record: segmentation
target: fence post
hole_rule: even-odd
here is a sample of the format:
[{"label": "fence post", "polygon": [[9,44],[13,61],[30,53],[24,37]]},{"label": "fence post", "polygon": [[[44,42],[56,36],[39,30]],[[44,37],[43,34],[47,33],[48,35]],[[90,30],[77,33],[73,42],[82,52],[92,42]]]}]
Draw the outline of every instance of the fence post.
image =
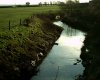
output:
[{"label": "fence post", "polygon": [[20,26],[22,23],[21,22],[21,18],[20,21]]},{"label": "fence post", "polygon": [[9,29],[10,31],[11,24],[10,19],[9,22]]},{"label": "fence post", "polygon": [[32,20],[33,16],[33,14],[31,17]]}]

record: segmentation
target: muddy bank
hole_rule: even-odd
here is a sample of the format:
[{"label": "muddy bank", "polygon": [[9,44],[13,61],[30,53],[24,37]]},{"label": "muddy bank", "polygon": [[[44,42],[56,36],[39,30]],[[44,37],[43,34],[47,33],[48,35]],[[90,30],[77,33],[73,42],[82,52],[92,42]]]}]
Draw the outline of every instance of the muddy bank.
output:
[{"label": "muddy bank", "polygon": [[[79,10],[80,5],[79,7],[78,5],[78,8],[72,7],[71,8],[71,14],[73,14],[73,15],[69,16],[68,15],[66,20],[66,17],[63,21],[70,25],[71,25],[75,28],[83,30],[87,32],[88,30],[88,32],[85,39],[84,44],[84,45],[81,49],[81,53],[80,58],[81,56],[83,66],[85,67],[84,73],[81,77],[81,74],[77,80],[100,80],[100,62],[99,64],[100,60],[100,5],[99,7],[100,1],[98,0],[91,0],[89,3],[88,7],[83,9],[80,8]],[[74,14],[72,13],[77,13],[78,14]],[[84,5],[83,7],[85,7]]]},{"label": "muddy bank", "polygon": [[82,64],[85,68],[84,72],[83,70],[83,75],[79,75],[79,77],[75,80],[98,80],[100,79],[99,75],[100,77],[100,62],[99,64],[100,60],[100,53],[99,55],[100,49],[100,45],[99,47],[100,43],[100,35],[99,37],[100,33],[100,27],[99,29],[100,24],[98,23],[92,24],[88,23],[88,26],[86,22],[85,25],[83,21],[83,23],[78,20],[79,21],[75,21],[73,18],[67,19],[69,18],[66,18],[62,20],[65,24],[66,23],[74,28],[87,32],[87,35],[84,37],[86,37],[84,41],[84,45],[81,49],[81,53],[80,57],[82,60]]},{"label": "muddy bank", "polygon": [[96,26],[89,32],[88,33],[86,36],[86,38],[84,42],[84,45],[81,50],[82,52],[80,56],[82,60],[82,63],[85,68],[84,73],[82,77],[83,77],[83,80],[99,80],[100,79],[99,75],[100,77],[100,62],[99,64],[100,60],[100,53],[99,55],[100,51],[100,45],[99,47],[100,43],[100,34],[99,36],[100,32],[100,29],[98,25],[94,25]]},{"label": "muddy bank", "polygon": [[[100,23],[98,23],[100,19],[96,20],[98,21],[95,20],[97,18],[91,18],[94,19],[95,21],[95,24],[91,22],[91,23],[88,22],[84,23],[84,20],[79,19],[71,17],[68,17],[62,20],[65,24],[66,23],[74,28],[81,30],[86,32],[88,34],[84,37],[86,37],[84,41],[84,45],[81,49],[81,53],[80,57],[82,60],[82,64],[85,68],[83,75],[79,75],[78,79],[75,80],[98,80],[100,79],[99,75],[100,77],[100,63],[99,65],[100,59],[100,53],[99,55],[100,49],[100,45],[99,47],[100,43],[100,35],[99,37],[100,33],[100,27],[99,29]],[[89,17],[91,17],[90,15]]]},{"label": "muddy bank", "polygon": [[54,43],[58,38],[59,37],[61,32],[62,32],[62,28],[59,27],[52,24],[51,20],[46,17],[42,17],[35,15],[36,16],[32,16],[32,17],[25,20],[24,25],[18,26],[17,26],[9,31],[10,32],[1,32],[0,35],[0,67],[0,80],[18,80],[29,80],[30,76],[34,74],[35,75],[37,71],[36,67],[40,64],[54,44]]},{"label": "muddy bank", "polygon": [[72,12],[71,10],[70,15],[67,15],[67,12],[65,17],[62,21],[67,24],[73,27],[74,28],[79,29],[86,32],[87,33],[86,37],[84,41],[84,45],[81,49],[81,53],[80,58],[81,56],[83,66],[85,67],[84,73],[81,77],[81,74],[78,79],[75,80],[100,80],[100,62],[99,64],[100,60],[100,45],[99,47],[100,43],[100,11],[99,7],[100,9],[99,3],[100,5],[100,1],[98,0],[91,0],[89,3],[88,7],[86,9],[85,6],[84,7],[83,5],[84,9],[75,8],[75,7],[73,8],[71,7]]}]

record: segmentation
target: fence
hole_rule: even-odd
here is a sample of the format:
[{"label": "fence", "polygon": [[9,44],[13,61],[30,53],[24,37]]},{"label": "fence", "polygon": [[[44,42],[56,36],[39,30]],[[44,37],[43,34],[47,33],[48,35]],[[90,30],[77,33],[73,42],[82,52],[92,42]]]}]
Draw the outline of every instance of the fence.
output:
[{"label": "fence", "polygon": [[11,19],[10,21],[9,19],[8,26],[9,30],[12,29],[10,28],[18,25],[22,25],[22,21],[23,22],[20,18],[19,23],[19,24],[12,25]]},{"label": "fence", "polygon": [[0,22],[0,31],[3,30],[1,31],[11,30],[11,28],[14,28],[16,26],[20,26],[24,24],[23,21],[24,23],[24,19],[18,19],[20,20],[16,19],[18,20],[7,20],[3,23],[4,22]]},{"label": "fence", "polygon": [[7,20],[9,21],[5,23],[7,24],[2,23],[4,24],[0,24],[0,29],[4,30],[2,31],[7,30],[12,30],[10,29],[16,26],[26,25],[26,27],[29,23],[31,18],[32,20],[33,16],[31,16],[23,19],[20,18],[18,21],[18,19],[14,20]]}]

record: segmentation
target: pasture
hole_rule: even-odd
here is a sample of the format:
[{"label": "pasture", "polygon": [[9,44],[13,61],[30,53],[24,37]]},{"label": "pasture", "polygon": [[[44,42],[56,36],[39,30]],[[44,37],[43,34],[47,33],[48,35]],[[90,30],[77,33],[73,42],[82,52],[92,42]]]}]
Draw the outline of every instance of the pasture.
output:
[{"label": "pasture", "polygon": [[16,25],[20,23],[20,19],[23,20],[28,17],[29,17],[34,14],[46,13],[55,12],[59,11],[60,10],[59,6],[43,6],[39,7],[22,7],[8,8],[0,8],[0,31],[3,30],[3,31],[8,29],[9,21],[11,22],[11,26],[12,26]]}]

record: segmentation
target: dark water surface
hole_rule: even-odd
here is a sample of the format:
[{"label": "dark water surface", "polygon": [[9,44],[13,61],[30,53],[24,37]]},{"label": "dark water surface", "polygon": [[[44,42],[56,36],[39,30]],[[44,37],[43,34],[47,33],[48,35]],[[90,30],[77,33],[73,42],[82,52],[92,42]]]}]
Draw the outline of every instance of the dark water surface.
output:
[{"label": "dark water surface", "polygon": [[78,30],[73,29],[62,23],[63,22],[57,21],[59,22],[55,22],[53,23],[64,28],[60,37],[56,42],[58,43],[58,45],[54,45],[47,57],[45,58],[43,62],[39,67],[39,71],[36,76],[33,76],[31,80],[75,80],[75,76],[79,75],[80,73],[81,75],[84,69],[81,64],[81,63],[76,64],[78,65],[73,65],[76,61],[76,59],[81,59],[79,58],[80,54],[81,51],[80,50],[83,44],[82,42],[84,41],[85,36],[83,35],[86,35],[82,32]]}]

